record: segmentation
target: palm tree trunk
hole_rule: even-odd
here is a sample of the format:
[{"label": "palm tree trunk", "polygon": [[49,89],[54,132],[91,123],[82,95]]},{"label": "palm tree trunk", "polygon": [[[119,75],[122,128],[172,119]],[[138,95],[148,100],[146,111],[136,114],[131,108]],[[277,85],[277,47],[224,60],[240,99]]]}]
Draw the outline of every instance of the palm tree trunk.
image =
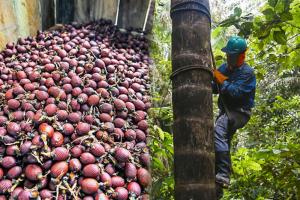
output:
[{"label": "palm tree trunk", "polygon": [[173,32],[172,33],[172,66],[173,72],[172,81],[172,94],[174,117],[174,149],[175,179],[175,200],[216,200],[215,187],[215,176],[214,167],[215,163],[214,148],[213,122],[212,93],[211,85],[212,75],[209,70],[211,65],[210,44],[210,27],[209,4],[209,0],[199,0],[195,1],[185,0],[171,0],[171,11]]}]

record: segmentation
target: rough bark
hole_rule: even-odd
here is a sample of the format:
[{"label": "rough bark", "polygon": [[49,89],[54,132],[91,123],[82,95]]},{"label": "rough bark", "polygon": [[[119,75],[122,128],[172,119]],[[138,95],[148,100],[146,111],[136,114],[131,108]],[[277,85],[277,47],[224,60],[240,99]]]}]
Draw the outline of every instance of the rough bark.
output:
[{"label": "rough bark", "polygon": [[[196,69],[186,71],[182,72],[175,76],[172,83],[173,89],[172,95],[174,116],[174,147],[175,177],[175,200],[212,200],[216,199],[215,191],[214,152],[213,121],[212,96],[211,82],[212,78],[211,74],[204,70]],[[172,64],[173,72],[178,69],[188,65],[197,65],[211,67],[211,60],[209,48],[210,46],[210,23],[208,17],[201,12],[193,11],[181,11],[172,14],[172,25],[173,29],[172,36]],[[185,0],[172,0],[172,6],[177,3],[187,1]],[[207,5],[209,0],[197,0]]]}]

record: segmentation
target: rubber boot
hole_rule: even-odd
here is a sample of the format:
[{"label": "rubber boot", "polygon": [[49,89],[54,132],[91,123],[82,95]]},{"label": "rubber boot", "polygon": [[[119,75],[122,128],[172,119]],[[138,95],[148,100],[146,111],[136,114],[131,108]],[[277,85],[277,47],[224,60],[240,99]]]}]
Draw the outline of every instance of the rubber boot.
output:
[{"label": "rubber boot", "polygon": [[216,182],[217,183],[221,185],[221,187],[226,188],[228,188],[230,184],[231,165],[230,152],[224,151],[226,152],[216,152],[215,163]]},{"label": "rubber boot", "polygon": [[220,200],[223,196],[223,188],[221,184],[217,183],[216,184],[216,194],[217,200]]}]

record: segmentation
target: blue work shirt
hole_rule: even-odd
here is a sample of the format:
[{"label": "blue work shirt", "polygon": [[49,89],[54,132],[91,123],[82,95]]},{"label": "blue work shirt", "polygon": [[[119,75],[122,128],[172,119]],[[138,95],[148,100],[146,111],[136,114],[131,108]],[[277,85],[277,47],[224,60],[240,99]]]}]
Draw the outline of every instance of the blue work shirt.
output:
[{"label": "blue work shirt", "polygon": [[[244,63],[242,66],[231,71],[227,68],[227,63],[225,63],[220,66],[218,70],[223,74],[229,78],[221,85],[219,85],[220,93],[222,100],[218,99],[218,105],[220,109],[224,111],[223,102],[229,110],[237,110],[241,108],[249,110],[254,107],[255,101],[254,103],[255,95],[256,83],[256,79],[253,68],[251,68],[248,64]],[[213,81],[213,92],[218,94],[217,84]]]}]

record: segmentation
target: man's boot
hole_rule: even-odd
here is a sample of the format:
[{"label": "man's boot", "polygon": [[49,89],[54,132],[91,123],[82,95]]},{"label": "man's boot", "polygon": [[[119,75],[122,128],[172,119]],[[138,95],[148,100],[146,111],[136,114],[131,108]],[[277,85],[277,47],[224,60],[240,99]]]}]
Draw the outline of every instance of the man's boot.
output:
[{"label": "man's boot", "polygon": [[217,200],[220,200],[223,196],[223,189],[222,185],[221,185],[218,183],[216,183],[216,194]]},{"label": "man's boot", "polygon": [[223,152],[215,152],[216,157],[214,158],[216,159],[215,166],[216,179],[216,183],[220,184],[223,188],[228,188],[230,184],[231,165],[230,152],[225,151]]}]

